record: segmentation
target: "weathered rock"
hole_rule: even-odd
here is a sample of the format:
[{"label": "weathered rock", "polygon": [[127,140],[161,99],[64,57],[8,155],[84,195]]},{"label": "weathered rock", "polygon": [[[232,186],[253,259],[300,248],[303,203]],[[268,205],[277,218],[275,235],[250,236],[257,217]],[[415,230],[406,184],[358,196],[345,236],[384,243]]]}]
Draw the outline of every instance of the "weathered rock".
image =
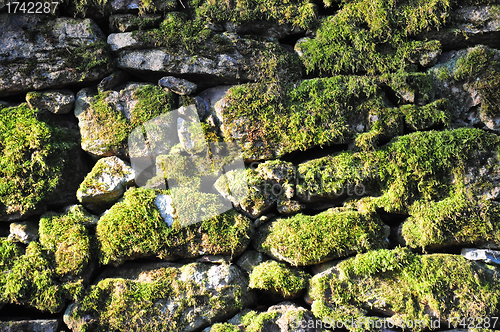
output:
[{"label": "weathered rock", "polygon": [[439,64],[429,70],[429,74],[433,75],[438,95],[449,100],[455,121],[460,125],[465,124],[476,127],[480,126],[489,130],[500,131],[500,101],[495,91],[500,87],[500,51],[482,45],[459,51],[454,51],[444,54]]},{"label": "weathered rock", "polygon": [[239,267],[248,273],[249,273],[258,265],[266,260],[265,256],[261,253],[254,250],[246,250],[236,263]]},{"label": "weathered rock", "polygon": [[250,274],[249,288],[259,290],[270,295],[273,298],[280,298],[291,299],[299,297],[304,290],[306,289],[308,280],[310,276],[306,273],[295,268],[291,268],[284,264],[272,260],[268,260],[253,268]]},{"label": "weathered rock", "polygon": [[280,214],[286,216],[298,213],[302,211],[305,207],[306,206],[302,204],[295,200],[285,199],[278,199],[277,204],[277,209]]},{"label": "weathered rock", "polygon": [[[81,302],[70,305],[64,316],[64,321],[73,332],[95,329],[101,329],[127,331],[143,330],[176,331],[188,332],[198,330],[208,325],[229,317],[254,302],[252,295],[248,290],[248,282],[245,274],[234,265],[215,265],[203,263],[194,263],[182,266],[165,263],[155,263],[143,265],[128,264],[117,270],[105,271],[97,284],[92,286]],[[88,301],[92,301],[96,306],[87,306]]]},{"label": "weathered rock", "polygon": [[431,39],[439,40],[444,50],[457,50],[479,44],[487,45],[493,48],[500,48],[500,13],[497,5],[484,5],[480,6],[465,6],[451,11],[448,25],[436,31],[430,31],[423,34],[426,38]]},{"label": "weathered rock", "polygon": [[[458,317],[485,317],[499,313],[498,305],[484,305],[497,299],[500,294],[497,278],[476,262],[469,262],[463,256],[446,254],[416,255],[402,248],[391,250],[380,250],[358,255],[342,262],[330,269],[313,277],[310,282],[309,296],[313,299],[312,310],[323,322],[343,322],[346,328],[353,331],[369,327],[377,317],[368,317],[367,312],[376,312],[391,319],[392,323],[400,327],[410,327],[409,323],[418,324],[418,329],[432,328],[431,321],[449,321]],[[363,326],[354,326],[355,322],[363,322]],[[345,289],[349,289],[349,296],[345,297]]]},{"label": "weathered rock", "polygon": [[[277,202],[281,200],[286,201],[293,197],[295,185],[295,168],[292,163],[278,160],[274,161],[268,161],[257,166],[255,170],[250,168],[244,172],[230,171],[218,179],[214,186],[225,198],[230,200],[236,206],[253,218],[258,217],[275,206]],[[241,193],[231,191],[226,188],[238,181],[243,181],[247,182],[248,190]]]},{"label": "weathered rock", "polygon": [[41,320],[28,320],[6,321],[0,321],[0,332],[22,332],[26,331],[41,332],[55,332],[59,331],[60,323],[58,319],[49,319],[45,320],[39,319]]},{"label": "weathered rock", "polygon": [[228,92],[232,86],[227,85],[225,86],[219,86],[207,89],[203,91],[198,95],[204,102],[206,106],[207,113],[214,115],[218,120],[216,124],[217,126],[221,122],[222,118],[217,112],[216,104],[225,97]]},{"label": "weathered rock", "polygon": [[284,261],[296,266],[313,265],[337,258],[345,257],[354,253],[385,247],[388,243],[389,227],[383,224],[378,215],[371,213],[362,213],[352,210],[340,208],[333,208],[313,216],[299,214],[288,218],[280,218],[260,228],[257,235],[254,239],[254,247],[259,251],[269,255],[277,260]]},{"label": "weathered rock", "polygon": [[123,84],[124,85],[127,81],[130,75],[124,71],[116,70],[110,75],[104,78],[97,86],[98,92],[102,93],[106,91],[111,90]]},{"label": "weathered rock", "polygon": [[[165,199],[169,192],[158,193],[154,190],[141,188],[130,188],[125,194],[123,201],[117,203],[102,216],[97,225],[96,234],[100,244],[101,253],[100,258],[103,264],[120,264],[125,260],[148,256],[157,256],[163,259],[188,258],[197,257],[205,255],[229,255],[234,256],[242,253],[250,241],[249,237],[252,229],[250,220],[234,211],[228,211],[220,215],[206,219],[201,218],[202,222],[185,222],[178,217],[197,213],[196,208],[201,207],[211,216],[212,206],[219,204],[210,194],[200,194],[194,195],[188,190],[186,200],[196,201],[194,206],[182,200],[179,201],[185,205],[175,205],[175,215],[173,216],[171,206],[166,199],[159,202],[158,196]],[[168,225],[171,219],[173,219],[172,226]],[[190,211],[183,212],[183,208]]]},{"label": "weathered rock", "polygon": [[177,78],[173,76],[167,76],[160,79],[158,83],[160,87],[166,88],[175,93],[181,95],[189,95],[193,93],[197,89],[197,85],[193,83],[183,79]]},{"label": "weathered rock", "polygon": [[29,92],[26,96],[26,101],[30,108],[41,110],[45,110],[57,114],[65,114],[70,112],[73,108],[75,100],[74,94],[69,90],[52,90],[54,91],[34,92]]},{"label": "weathered rock", "polygon": [[464,248],[460,254],[468,260],[477,261],[482,261],[488,264],[500,265],[500,251],[496,251],[488,249],[478,249]]},{"label": "weathered rock", "polygon": [[92,210],[100,206],[109,206],[118,200],[123,194],[128,186],[130,186],[134,183],[135,173],[129,164],[114,156],[100,159],[95,165],[90,173],[87,174],[84,180],[81,184],[77,192],[77,199],[84,205],[88,207]]},{"label": "weathered rock", "polygon": [[25,222],[15,222],[10,224],[10,229],[9,240],[16,242],[20,242],[26,244],[31,243],[29,242],[38,240],[39,235],[38,232],[38,223],[31,221],[27,221]]},{"label": "weathered rock", "polygon": [[134,34],[131,32],[127,32],[123,33],[110,34],[107,38],[107,42],[110,47],[112,51],[118,51],[130,49],[137,49],[144,45],[139,40],[133,37]]},{"label": "weathered rock", "polygon": [[316,332],[323,331],[327,328],[333,327],[324,323],[314,316],[312,312],[291,302],[283,302],[276,305],[269,307],[267,311],[263,312],[249,311],[245,310],[229,320],[225,323],[218,323],[204,330],[204,332],[242,331],[240,330],[262,332],[266,331],[287,332]]},{"label": "weathered rock", "polygon": [[119,32],[128,32],[139,29],[147,29],[158,28],[162,19],[162,16],[158,14],[142,15],[139,16],[131,14],[118,14],[116,15],[111,15],[109,18],[109,28],[110,32],[114,33]]},{"label": "weathered rock", "polygon": [[0,48],[3,52],[0,58],[0,96],[12,95],[35,90],[60,87],[64,85],[97,81],[111,72],[112,63],[109,55],[106,51],[104,37],[97,25],[90,19],[81,20],[69,18],[57,18],[51,21],[49,17],[37,15],[7,14],[0,14],[0,29],[2,33]]},{"label": "weathered rock", "polygon": [[[79,121],[80,132],[82,137],[81,143],[82,149],[95,157],[102,157],[115,155],[128,157],[128,144],[129,134],[138,126],[150,119],[156,119],[160,122],[163,118],[159,116],[171,110],[175,102],[173,94],[151,84],[135,83],[129,83],[119,91],[109,91],[96,95],[89,89],[82,89],[77,95],[77,100],[75,104],[75,115]],[[169,123],[156,123],[158,127],[162,126],[162,132],[166,135],[170,134]]]},{"label": "weathered rock", "polygon": [[[265,42],[242,38],[232,34],[217,34],[205,27],[198,21],[191,21],[179,13],[169,13],[162,23],[160,29],[110,35],[108,40],[113,50],[117,52],[117,64],[119,68],[150,79],[158,79],[166,75],[184,78],[194,82],[200,87],[207,87],[225,84],[234,84],[243,81],[254,81],[272,77],[276,78],[291,79],[300,77],[301,71],[301,66],[296,55],[286,51],[278,45],[270,42]],[[183,32],[179,31],[184,31],[191,36],[180,40]],[[273,66],[268,66],[269,59],[273,59]]]},{"label": "weathered rock", "polygon": [[177,4],[175,0],[155,0],[147,2],[143,2],[139,0],[109,0],[111,1],[95,2],[79,2],[69,3],[67,10],[73,16],[80,16],[89,17],[95,19],[102,19],[115,14],[131,14],[160,13],[175,10]]}]

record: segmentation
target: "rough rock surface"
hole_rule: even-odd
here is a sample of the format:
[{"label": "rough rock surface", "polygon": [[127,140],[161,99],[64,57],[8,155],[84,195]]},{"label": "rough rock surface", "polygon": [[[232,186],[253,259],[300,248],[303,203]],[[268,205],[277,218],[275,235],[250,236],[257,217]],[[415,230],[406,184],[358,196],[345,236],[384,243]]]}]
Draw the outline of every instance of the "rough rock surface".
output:
[{"label": "rough rock surface", "polygon": [[95,206],[103,206],[111,204],[117,201],[123,194],[128,186],[132,185],[136,174],[129,164],[116,157],[107,157],[99,160],[90,173],[89,172],[82,183],[81,183],[76,195],[78,200],[83,204],[90,207]]},{"label": "rough rock surface", "polygon": [[104,35],[96,24],[90,19],[81,20],[69,18],[58,18],[50,20],[43,16],[29,15],[12,15],[4,13],[0,15],[0,28],[3,34],[0,46],[2,53],[0,60],[0,96],[4,96],[42,89],[59,87],[70,84],[92,82],[102,78],[111,71],[112,61],[105,47]]},{"label": "rough rock surface", "polygon": [[74,106],[75,98],[74,94],[69,90],[55,90],[51,91],[44,91],[43,93],[31,92],[26,95],[26,101],[31,108],[35,109],[44,110],[57,114],[65,114],[71,112]]},{"label": "rough rock surface", "polygon": [[21,332],[25,331],[44,332],[56,332],[59,330],[60,322],[56,318],[51,320],[28,320],[12,321],[8,322],[4,321],[0,322],[0,332]]},{"label": "rough rock surface", "polygon": [[14,222],[10,224],[10,229],[9,240],[16,242],[20,242],[26,244],[30,243],[29,242],[38,240],[39,235],[38,232],[38,226],[36,222],[30,221],[23,222]]},{"label": "rough rock surface", "polygon": [[[248,281],[243,272],[233,265],[216,265],[200,263],[194,263],[181,266],[163,263],[155,263],[146,265],[131,264],[125,265],[118,270],[105,271],[98,282],[85,295],[82,302],[70,305],[65,313],[64,322],[74,331],[83,331],[89,329],[106,329],[126,331],[134,331],[139,327],[144,330],[181,331],[194,331],[231,316],[243,308],[253,303],[253,298],[248,289]],[[97,295],[102,306],[91,305]],[[143,297],[138,302],[137,297],[140,293]]]}]

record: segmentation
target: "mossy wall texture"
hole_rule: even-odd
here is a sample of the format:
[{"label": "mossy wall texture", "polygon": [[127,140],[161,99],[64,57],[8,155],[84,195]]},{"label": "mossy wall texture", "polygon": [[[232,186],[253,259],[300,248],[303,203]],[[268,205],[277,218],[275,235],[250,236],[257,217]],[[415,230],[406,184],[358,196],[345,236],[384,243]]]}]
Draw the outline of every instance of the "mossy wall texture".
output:
[{"label": "mossy wall texture", "polygon": [[89,0],[41,2],[50,12],[28,13],[26,5],[0,4],[0,330],[67,331],[120,331],[231,332],[363,330],[380,331],[389,324],[397,329],[417,331],[464,329],[500,330],[500,298],[500,138],[500,2],[493,0]]}]

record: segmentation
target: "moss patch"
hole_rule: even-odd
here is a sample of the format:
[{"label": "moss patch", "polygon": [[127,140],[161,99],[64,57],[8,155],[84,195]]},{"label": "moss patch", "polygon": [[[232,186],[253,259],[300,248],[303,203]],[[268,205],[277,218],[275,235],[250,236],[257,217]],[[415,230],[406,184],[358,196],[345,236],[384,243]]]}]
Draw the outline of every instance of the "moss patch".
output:
[{"label": "moss patch", "polygon": [[28,246],[24,255],[17,258],[12,265],[10,272],[5,279],[3,286],[3,298],[8,302],[20,304],[27,304],[39,310],[53,313],[62,310],[64,303],[64,294],[63,289],[59,283],[53,267],[54,263],[49,255],[43,251],[41,245],[37,242],[32,241]]},{"label": "moss patch", "polygon": [[250,275],[249,287],[252,288],[279,294],[285,297],[292,297],[297,296],[300,292],[306,288],[309,276],[305,272],[289,268],[285,264],[274,261],[267,261],[260,264],[253,269]]},{"label": "moss patch", "polygon": [[233,22],[237,24],[243,24],[255,21],[262,20],[275,22],[281,24],[290,24],[305,29],[309,29],[314,27],[316,21],[315,6],[313,2],[309,0],[294,0],[285,2],[276,0],[270,1],[257,0],[245,1],[229,1],[221,3],[214,0],[195,0],[190,3],[195,9],[197,16],[207,19],[212,22]]},{"label": "moss patch", "polygon": [[258,249],[279,259],[294,265],[306,265],[317,264],[335,258],[343,257],[358,252],[384,247],[387,230],[376,214],[365,214],[352,210],[335,209],[334,208],[313,216],[299,214],[289,218],[278,219],[269,225],[267,229],[263,230],[257,242]]},{"label": "moss patch", "polygon": [[90,103],[92,110],[92,122],[95,127],[92,131],[92,134],[97,136],[93,140],[97,140],[104,150],[114,150],[123,149],[126,145],[129,134],[139,125],[164,113],[171,111],[176,106],[176,100],[173,93],[164,90],[157,86],[149,85],[140,86],[132,93],[132,97],[137,103],[131,111],[129,119],[116,107],[113,92],[107,91],[100,93],[92,98]]},{"label": "moss patch", "polygon": [[[471,262],[460,256],[441,254],[418,256],[404,249],[398,248],[394,250],[381,250],[358,255],[354,258],[339,263],[335,268],[312,278],[310,295],[314,300],[312,307],[313,313],[324,321],[355,321],[359,318],[365,318],[367,307],[392,310],[396,313],[392,317],[397,324],[408,324],[418,321],[422,324],[413,329],[419,331],[430,327],[430,319],[438,317],[445,320],[455,317],[486,317],[496,314],[500,308],[500,291],[495,278],[477,263]],[[362,331],[364,329],[351,326],[350,330]]]},{"label": "moss patch", "polygon": [[253,154],[255,159],[270,159],[295,150],[304,150],[314,146],[345,143],[354,137],[355,129],[350,126],[355,118],[357,125],[366,127],[367,123],[366,115],[370,109],[382,108],[384,105],[381,92],[375,80],[367,77],[336,76],[331,78],[307,80],[297,85],[292,83],[282,85],[250,84],[233,87],[226,98],[228,106],[224,110],[224,123],[223,132],[226,139],[231,140],[233,132],[237,132],[240,127],[244,127],[248,134],[241,143],[247,154]]},{"label": "moss patch", "polygon": [[86,273],[93,255],[92,239],[89,235],[85,225],[92,222],[92,218],[81,209],[73,209],[72,211],[61,215],[53,213],[44,215],[40,220],[40,242],[44,248],[53,252],[55,259],[55,271],[60,276],[69,276],[73,277],[82,276]]},{"label": "moss patch", "polygon": [[[158,191],[140,188],[131,188],[124,194],[124,200],[115,204],[99,221],[96,232],[101,248],[101,255],[100,260],[102,264],[119,264],[125,259],[151,255],[155,255],[161,258],[174,257],[195,257],[203,254],[224,254],[231,255],[242,251],[249,242],[250,220],[233,211],[229,211],[200,223],[190,224],[184,227],[183,221],[176,218],[172,227],[167,226],[154,203]],[[197,203],[204,207],[203,197],[198,197]],[[183,207],[176,207],[177,210]]]},{"label": "moss patch", "polygon": [[61,181],[65,161],[64,157],[77,143],[77,136],[68,134],[60,128],[52,125],[40,114],[36,110],[32,110],[24,104],[19,106],[0,110],[0,210],[2,214],[24,213],[39,206],[57,186]]},{"label": "moss patch", "polygon": [[[65,318],[67,324],[75,331],[135,331],[138,325],[147,330],[164,331],[180,331],[193,326],[199,327],[225,317],[240,310],[246,290],[236,271],[227,265],[222,268],[207,264],[188,264],[181,267],[165,267],[159,266],[152,269],[147,269],[137,274],[136,279],[108,278],[100,281],[89,289],[82,301],[70,309],[69,317]],[[230,278],[231,282],[221,285],[211,279],[217,276],[223,278]],[[92,320],[84,320],[83,317],[92,317]],[[228,272],[231,276],[223,274]]]},{"label": "moss patch", "polygon": [[460,51],[455,56],[455,58],[442,64],[436,66],[429,71],[439,80],[450,80],[464,84],[464,88],[476,90],[479,94],[481,101],[480,112],[487,116],[498,116],[500,109],[500,99],[497,92],[500,88],[500,52],[483,45],[479,45],[475,47]]}]

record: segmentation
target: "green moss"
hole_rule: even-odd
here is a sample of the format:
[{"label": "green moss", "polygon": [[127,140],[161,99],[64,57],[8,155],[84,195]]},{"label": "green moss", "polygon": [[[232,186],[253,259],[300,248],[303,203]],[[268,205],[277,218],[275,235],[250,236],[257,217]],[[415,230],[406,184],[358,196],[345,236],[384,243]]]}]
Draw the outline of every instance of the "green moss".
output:
[{"label": "green moss", "polygon": [[252,288],[271,292],[281,294],[285,297],[296,296],[307,287],[307,281],[309,277],[305,272],[291,269],[284,264],[273,261],[267,261],[260,264],[253,269],[250,275],[249,287]]},{"label": "green moss", "polygon": [[[198,319],[202,319],[207,323],[213,321],[215,317],[231,314],[240,309],[242,286],[237,284],[217,285],[215,289],[208,286],[212,265],[204,264],[185,264],[181,268],[171,267],[161,267],[138,272],[135,279],[109,278],[100,281],[86,292],[85,296],[69,314],[69,319],[81,323],[79,331],[135,331],[138,326],[147,331],[178,331],[186,329],[193,325],[199,324]],[[93,320],[83,320],[82,317],[93,317]],[[196,317],[185,314],[188,312],[194,313]]]},{"label": "green moss", "polygon": [[482,243],[490,241],[500,243],[500,224],[498,218],[500,212],[500,208],[496,202],[467,197],[464,193],[459,192],[438,202],[417,202],[411,208],[411,216],[403,223],[402,234],[407,245],[414,248],[417,247],[425,248],[431,246],[440,246],[448,244],[465,243]]},{"label": "green moss", "polygon": [[240,328],[232,324],[226,323],[215,323],[211,328],[211,332],[239,332],[240,330]]},{"label": "green moss", "polygon": [[201,19],[190,19],[182,13],[176,12],[167,14],[159,29],[154,29],[146,31],[133,31],[133,37],[148,46],[165,48],[171,53],[181,56],[204,57],[211,59],[215,59],[222,54],[231,54],[238,53],[247,57],[248,61],[243,61],[237,64],[239,73],[246,73],[250,80],[257,81],[288,81],[300,78],[302,69],[300,61],[296,55],[288,52],[275,43],[259,41],[251,39],[235,38],[225,34],[216,34],[206,26],[206,22]]},{"label": "green moss", "polygon": [[[231,255],[244,249],[249,240],[250,220],[233,211],[229,211],[199,223],[192,224],[176,218],[172,227],[168,226],[162,218],[154,203],[158,192],[153,190],[140,188],[139,189],[131,188],[124,194],[124,200],[115,204],[99,221],[96,232],[101,248],[101,255],[100,260],[102,264],[114,263],[119,264],[125,259],[151,255],[156,255],[161,258],[181,256],[194,257],[203,252],[207,254],[222,254]],[[206,197],[194,196],[188,193],[189,200],[206,209],[207,215],[212,212]],[[189,215],[189,211],[184,213],[177,211],[177,215]],[[192,205],[188,205],[184,210],[193,210]],[[183,206],[176,206],[176,210],[183,211]]]},{"label": "green moss", "polygon": [[24,104],[19,106],[0,110],[0,210],[2,214],[24,213],[39,206],[49,195],[61,181],[65,161],[64,157],[77,143],[77,136],[68,134],[58,127],[52,125],[36,110],[32,110]]},{"label": "green moss", "polygon": [[303,150],[316,146],[328,145],[334,143],[345,143],[354,137],[354,129],[349,125],[355,118],[359,125],[368,125],[361,121],[370,110],[380,108],[384,106],[381,92],[375,80],[367,77],[340,76],[330,78],[316,79],[304,81],[297,85],[292,83],[280,85],[274,84],[252,84],[236,86],[231,89],[227,97],[227,103],[228,107],[224,109],[224,135],[227,140],[232,140],[231,133],[238,130],[240,125],[249,133],[242,143],[248,155],[252,154],[259,159],[270,159],[295,150]]},{"label": "green moss", "polygon": [[113,148],[117,149],[125,147],[129,134],[139,125],[162,114],[169,112],[176,106],[176,100],[174,94],[164,90],[157,86],[145,85],[137,88],[133,93],[133,97],[137,102],[131,112],[129,121],[121,111],[115,108],[114,104],[110,101],[110,97],[113,92],[109,91],[102,92],[92,98],[90,103],[93,110],[93,120],[98,128],[95,129],[97,138],[103,146],[109,149]]},{"label": "green moss", "polygon": [[410,38],[421,32],[431,29],[437,29],[445,24],[451,5],[449,0],[417,1],[383,1],[357,0],[344,2],[342,9],[335,16],[324,19],[315,38],[300,44],[301,57],[308,71],[317,70],[323,72],[335,74],[342,73],[365,72],[370,74],[379,73],[396,72],[400,70],[415,71],[416,66],[412,64],[418,62],[420,56],[428,52],[440,52],[440,42],[432,41],[427,42],[414,40]]},{"label": "green moss", "polygon": [[470,88],[477,90],[481,99],[481,105],[480,112],[489,116],[495,116],[499,114],[500,106],[500,100],[497,92],[500,87],[500,54],[497,50],[481,45],[465,50],[459,51],[454,60],[451,60],[432,69],[431,73],[441,80],[452,80],[463,83]]},{"label": "green moss", "polygon": [[404,115],[407,126],[414,130],[424,130],[438,125],[442,126],[446,126],[450,124],[451,118],[448,102],[446,99],[440,99],[423,106],[405,105],[400,108],[400,112]]},{"label": "green moss", "polygon": [[0,238],[0,285],[4,285],[9,272],[12,268],[17,258],[23,254],[23,250],[17,244],[13,243],[6,238]]},{"label": "green moss", "polygon": [[56,278],[56,275],[52,267],[54,263],[46,252],[43,251],[41,245],[36,242],[31,242],[26,249],[26,253],[15,261],[9,273],[6,278],[3,288],[4,292],[3,297],[11,303],[23,304],[27,304],[39,310],[53,313],[61,310],[64,304],[63,291]]},{"label": "green moss", "polygon": [[55,270],[58,275],[63,276],[73,276],[71,277],[81,276],[86,272],[92,258],[92,246],[91,239],[84,224],[92,222],[91,218],[80,209],[73,209],[73,211],[60,215],[51,213],[43,216],[40,220],[40,226],[39,230],[40,238],[40,242],[44,248],[54,253],[55,259]]},{"label": "green moss", "polygon": [[397,72],[395,73],[385,74],[380,77],[381,82],[385,83],[389,87],[395,92],[399,100],[399,103],[405,104],[410,102],[419,105],[427,104],[435,99],[435,87],[433,83],[433,75],[426,73],[413,73]]},{"label": "green moss", "polygon": [[316,22],[315,6],[313,2],[308,0],[295,0],[284,2],[275,0],[271,1],[256,0],[248,1],[229,1],[221,3],[213,0],[197,0],[190,3],[196,8],[196,13],[198,17],[205,18],[212,22],[233,22],[239,25],[255,21],[263,20],[275,22],[281,24],[290,24],[305,29],[309,29],[313,28]]},{"label": "green moss", "polygon": [[245,327],[246,331],[251,332],[256,332],[263,331],[266,325],[270,321],[274,321],[278,317],[279,313],[277,312],[267,312],[259,313],[255,311],[251,311],[242,317],[242,323]]},{"label": "green moss", "polygon": [[385,247],[386,229],[376,214],[365,214],[352,210],[346,210],[334,208],[313,216],[298,214],[292,217],[279,219],[275,221],[270,225],[268,230],[263,233],[263,237],[258,244],[259,249],[279,259],[294,265],[307,265],[316,264],[334,258],[344,257],[353,253]]},{"label": "green moss", "polygon": [[345,152],[304,163],[299,166],[298,175],[297,193],[305,197],[309,194],[315,197],[332,197],[346,187],[356,185],[364,190],[358,190],[359,195],[369,197],[350,197],[354,200],[345,205],[373,213],[381,208],[387,212],[411,215],[403,227],[403,235],[408,244],[413,247],[421,247],[447,245],[454,242],[463,243],[481,243],[485,241],[499,241],[497,233],[497,204],[487,201],[484,195],[492,189],[489,176],[497,172],[499,142],[498,137],[478,129],[463,128],[458,130],[418,132],[396,138],[382,148],[370,151],[356,152]]},{"label": "green moss", "polygon": [[[347,152],[334,156],[330,156],[302,164],[299,168],[299,173],[312,185],[321,185],[326,195],[348,183],[360,183],[365,186],[366,194],[373,195],[380,191],[381,195],[372,199],[375,205],[393,213],[408,213],[410,206],[417,201],[438,201],[445,198],[461,189],[466,178],[465,167],[479,167],[481,163],[485,163],[488,157],[497,158],[498,140],[496,136],[477,129],[463,128],[455,130],[418,132],[396,138],[382,148],[373,151],[359,152]],[[478,195],[480,188],[476,188],[478,184],[470,183],[467,189]],[[320,174],[320,180],[314,178],[315,174]],[[302,190],[300,184],[297,189]]]},{"label": "green moss", "polygon": [[[314,300],[312,312],[324,321],[347,320],[365,318],[366,310],[369,306],[374,309],[379,307],[396,312],[392,318],[397,324],[422,322],[413,329],[419,331],[430,327],[431,314],[445,321],[453,317],[485,317],[496,314],[500,307],[500,290],[495,279],[477,263],[468,261],[460,256],[441,254],[419,256],[398,247],[394,250],[385,250],[373,251],[339,263],[334,269],[314,277],[311,281],[311,295]],[[351,326],[351,330],[362,330]]]}]

